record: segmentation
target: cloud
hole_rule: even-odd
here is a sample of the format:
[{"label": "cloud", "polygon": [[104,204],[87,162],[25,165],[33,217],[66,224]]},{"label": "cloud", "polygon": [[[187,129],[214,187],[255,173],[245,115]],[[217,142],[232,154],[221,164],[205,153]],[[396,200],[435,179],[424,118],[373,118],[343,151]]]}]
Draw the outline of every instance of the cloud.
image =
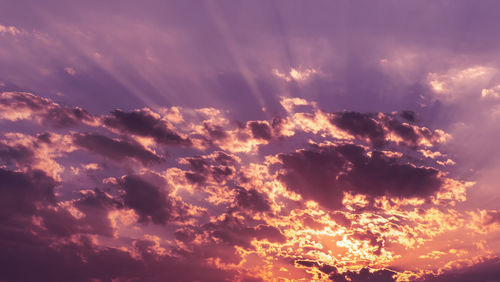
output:
[{"label": "cloud", "polygon": [[270,140],[272,136],[271,134],[272,134],[271,128],[268,123],[264,122],[259,122],[253,121],[248,123],[249,128],[250,127],[252,134],[254,138],[260,138],[266,140]]},{"label": "cloud", "polygon": [[330,280],[337,282],[345,282],[349,281],[358,282],[370,281],[377,282],[385,282],[396,281],[395,277],[397,273],[393,271],[385,269],[374,270],[367,268],[362,268],[357,271],[351,271],[339,272],[337,268],[333,266],[326,264],[322,264],[315,261],[305,260],[296,260],[295,263],[301,266],[309,268],[316,268],[321,272],[317,277],[322,278],[324,273]]},{"label": "cloud", "polygon": [[[368,140],[370,144],[378,148],[384,147],[392,141],[400,145],[405,145],[414,148],[422,146],[427,146],[441,142],[447,137],[442,131],[438,130],[432,131],[425,127],[420,127],[406,123],[405,121],[398,119],[398,115],[378,113],[363,113],[348,111],[338,113],[334,113],[330,121],[341,129],[345,130],[360,140]],[[408,122],[415,122],[415,113],[410,111],[403,111],[399,115]]]},{"label": "cloud", "polygon": [[64,70],[66,72],[70,75],[72,76],[76,75],[76,72],[74,68],[70,67],[65,67]]},{"label": "cloud", "polygon": [[122,204],[108,195],[104,192],[97,188],[96,189],[84,191],[83,196],[73,203],[74,207],[84,214],[84,219],[80,220],[80,225],[82,225],[82,229],[89,233],[107,236],[113,236],[114,232],[114,229],[108,216],[108,211],[122,207]]},{"label": "cloud", "polygon": [[265,194],[261,193],[254,189],[247,190],[243,188],[239,187],[235,189],[237,190],[236,200],[236,207],[247,209],[257,212],[264,212],[270,210],[270,204],[266,198]]},{"label": "cloud", "polygon": [[284,169],[278,175],[278,179],[284,183],[287,188],[302,195],[305,200],[315,200],[323,206],[332,209],[338,209],[342,207],[343,192],[361,193],[372,197],[383,196],[406,198],[418,197],[425,198],[435,193],[440,189],[442,182],[436,169],[430,168],[418,167],[400,162],[397,158],[390,157],[379,151],[368,152],[361,146],[347,144],[334,146],[313,145],[311,149],[304,149],[291,153],[284,153],[277,155]]},{"label": "cloud", "polygon": [[[426,117],[411,111],[362,113],[354,111],[326,112],[309,100],[283,98],[280,114],[258,119],[234,121],[229,113],[213,108],[195,109],[180,107],[160,110],[158,114],[146,108],[131,111],[115,110],[108,115],[89,115],[89,120],[71,115],[73,126],[55,126],[63,123],[56,113],[70,113],[75,108],[63,107],[48,99],[29,94],[11,92],[0,100],[7,120],[0,146],[0,191],[5,202],[0,210],[4,223],[0,229],[0,248],[7,250],[0,260],[13,267],[10,272],[0,274],[0,280],[33,280],[31,274],[43,280],[87,281],[91,279],[120,280],[148,279],[155,281],[167,276],[182,280],[308,279],[393,281],[396,277],[419,277],[419,267],[428,272],[444,266],[450,256],[465,258],[474,255],[470,247],[453,245],[453,249],[470,251],[443,252],[432,267],[427,266],[426,255],[444,242],[464,244],[448,239],[458,232],[469,235],[483,253],[492,248],[486,243],[489,236],[495,236],[496,210],[469,213],[458,207],[472,184],[453,177],[438,163],[454,155],[439,148],[448,140],[446,132],[421,126]],[[19,272],[14,265],[30,265],[30,273]],[[162,148],[170,145],[167,159]],[[400,272],[387,270],[394,264]],[[59,265],[65,266],[64,271],[56,272]],[[55,127],[48,132],[45,124]]]},{"label": "cloud", "polygon": [[498,210],[489,210],[491,211],[487,211],[484,219],[484,223],[485,225],[489,225],[495,223],[499,223],[500,225],[500,211]]},{"label": "cloud", "polygon": [[[57,247],[48,247],[44,241],[32,236],[32,246],[26,244],[8,245],[4,241],[0,242],[3,251],[0,255],[0,261],[7,269],[0,274],[1,279],[29,281],[37,280],[54,281],[78,281],[122,279],[127,280],[142,280],[157,281],[168,277],[175,280],[182,280],[186,279],[191,281],[208,280],[215,281],[232,280],[237,277],[234,271],[219,269],[215,266],[206,263],[201,259],[195,256],[178,257],[151,253],[149,247],[155,243],[147,240],[137,240],[136,248],[130,251],[113,248],[102,248],[94,244],[89,237],[81,237],[71,242],[61,244]],[[21,267],[25,262],[30,266],[30,272]],[[134,257],[134,253],[138,253],[140,257]]]},{"label": "cloud", "polygon": [[5,34],[13,36],[15,36],[22,33],[21,32],[18,28],[17,28],[14,26],[8,26],[0,25],[0,34],[4,35]]},{"label": "cloud", "polygon": [[11,171],[0,168],[0,186],[1,200],[0,217],[6,220],[15,215],[32,215],[36,212],[38,203],[45,206],[55,204],[54,188],[58,183],[41,171],[35,170],[24,173]]},{"label": "cloud", "polygon": [[368,268],[362,268],[359,272],[349,271],[339,274],[334,273],[328,277],[333,281],[337,281],[342,282],[346,281],[359,282],[367,281],[380,282],[385,282],[396,281],[394,277],[396,273],[392,271],[388,270],[378,270],[372,271]]},{"label": "cloud", "polygon": [[179,207],[168,195],[166,188],[166,182],[158,176],[154,175],[141,176],[137,175],[125,175],[119,182],[120,187],[124,190],[123,203],[128,207],[133,209],[139,217],[138,221],[143,223],[152,222],[156,224],[164,224],[183,213],[182,207]]},{"label": "cloud", "polygon": [[72,127],[82,123],[92,124],[94,118],[85,110],[79,107],[68,108],[66,107],[62,107],[58,104],[53,102],[49,99],[40,97],[27,92],[2,92],[0,95],[0,108],[2,111],[0,118],[14,121],[24,119],[34,119],[43,124],[49,124],[55,127],[60,128]]},{"label": "cloud", "polygon": [[468,90],[479,91],[481,87],[487,85],[488,83],[496,73],[496,69],[491,67],[478,65],[462,69],[452,69],[445,73],[429,73],[428,78],[429,84],[435,93],[448,96],[450,97],[444,97],[450,99],[457,98],[453,96],[460,95],[461,91]]},{"label": "cloud", "polygon": [[494,257],[495,258],[484,259],[472,264],[460,267],[453,269],[446,269],[443,273],[436,275],[427,275],[420,280],[425,281],[436,281],[449,282],[453,281],[460,282],[473,281],[482,282],[493,281],[497,281],[500,274],[500,258]]},{"label": "cloud", "polygon": [[8,164],[14,163],[23,164],[29,164],[33,162],[34,156],[34,152],[25,146],[19,144],[12,146],[7,145],[0,142],[0,159],[4,160]]},{"label": "cloud", "polygon": [[[316,2],[310,5],[294,5],[289,1],[205,2],[197,9],[180,2],[150,2],[139,6],[128,0],[120,1],[120,13],[116,13],[116,5],[87,0],[69,4],[50,1],[11,1],[0,9],[0,78],[3,91],[34,91],[54,100],[21,94],[2,96],[0,104],[0,168],[27,181],[18,183],[0,196],[13,200],[0,209],[12,211],[0,227],[0,281],[160,281],[167,278],[174,281],[326,280],[335,271],[335,280],[410,280],[431,271],[451,280],[476,263],[467,262],[475,255],[498,256],[498,158],[498,72],[499,66],[498,3],[443,2],[348,3]],[[73,135],[103,135],[85,146],[75,145]],[[135,176],[149,183],[136,185],[127,192],[123,185],[126,176]],[[494,274],[495,262],[465,279],[482,280],[481,273]],[[454,260],[466,261],[465,268],[442,268]],[[43,182],[35,179],[56,183],[51,193],[43,189]],[[149,172],[165,179],[166,185],[146,177]],[[287,167],[278,155],[286,155],[295,161]],[[83,170],[88,163],[98,163],[99,170]],[[360,147],[358,151],[338,150],[348,145]],[[478,178],[483,180],[471,190],[466,187]],[[38,194],[39,189],[52,197],[50,201]],[[309,160],[316,152],[323,161]],[[329,203],[327,198],[338,197],[340,202]],[[288,96],[282,108],[279,96]],[[222,223],[229,214],[234,218],[226,224]],[[452,138],[434,129],[443,128]],[[473,220],[470,210],[481,215]],[[337,192],[319,192],[332,187]],[[179,105],[165,110],[162,105]]]},{"label": "cloud", "polygon": [[282,73],[277,69],[276,68],[272,70],[272,72],[275,76],[284,80],[287,82],[296,81],[305,81],[309,79],[312,75],[318,73],[318,71],[317,70],[312,68],[308,68],[301,70],[294,68],[290,68],[290,71],[287,73]]},{"label": "cloud", "polygon": [[199,156],[186,158],[181,161],[181,162],[189,165],[191,171],[185,173],[185,177],[192,183],[197,183],[202,184],[209,180],[215,181],[217,183],[222,184],[234,176],[234,166],[237,162],[236,158],[223,152],[218,151],[208,156],[204,157]]},{"label": "cloud", "polygon": [[223,128],[222,126],[217,125],[213,125],[209,123],[205,122],[203,125],[209,136],[211,138],[215,140],[225,139],[228,136],[226,132]]},{"label": "cloud", "polygon": [[356,112],[346,112],[336,115],[332,118],[332,122],[340,128],[346,130],[352,134],[360,138],[368,138],[373,145],[377,147],[382,147],[385,143],[385,134],[382,126],[369,114],[364,114]]},{"label": "cloud", "polygon": [[491,98],[495,99],[496,98],[500,98],[500,85],[497,85],[491,88],[483,88],[481,91],[481,98],[483,98],[487,99]]},{"label": "cloud", "polygon": [[129,112],[125,112],[121,110],[114,110],[111,114],[111,116],[107,116],[103,118],[103,123],[107,126],[119,130],[120,132],[127,133],[139,136],[153,138],[157,143],[167,145],[183,145],[187,146],[191,145],[191,140],[182,137],[171,128],[172,126],[165,120],[161,119],[159,115],[148,109],[142,109]]},{"label": "cloud", "polygon": [[204,227],[205,232],[207,232],[212,239],[222,240],[221,241],[232,246],[234,245],[246,248],[252,248],[251,244],[250,244],[253,239],[264,240],[264,239],[270,242],[283,242],[287,239],[278,228],[264,224],[260,224],[254,227],[248,227],[240,220],[230,215],[225,215],[221,220],[211,223],[206,224]]},{"label": "cloud", "polygon": [[132,141],[116,140],[99,134],[89,133],[77,133],[72,135],[73,141],[75,145],[97,154],[118,162],[126,160],[128,158],[134,159],[140,162],[144,165],[161,162],[161,158],[152,152],[146,149],[141,145]]}]

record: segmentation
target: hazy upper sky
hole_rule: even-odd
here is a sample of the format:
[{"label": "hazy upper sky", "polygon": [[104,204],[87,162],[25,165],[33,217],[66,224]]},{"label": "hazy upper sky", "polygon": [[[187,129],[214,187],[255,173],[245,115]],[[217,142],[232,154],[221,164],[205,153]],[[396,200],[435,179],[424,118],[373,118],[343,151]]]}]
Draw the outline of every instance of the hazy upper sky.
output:
[{"label": "hazy upper sky", "polygon": [[13,281],[289,281],[500,281],[500,174],[500,152],[496,146],[500,135],[500,24],[499,1],[42,1],[0,1],[0,269],[0,280]]}]

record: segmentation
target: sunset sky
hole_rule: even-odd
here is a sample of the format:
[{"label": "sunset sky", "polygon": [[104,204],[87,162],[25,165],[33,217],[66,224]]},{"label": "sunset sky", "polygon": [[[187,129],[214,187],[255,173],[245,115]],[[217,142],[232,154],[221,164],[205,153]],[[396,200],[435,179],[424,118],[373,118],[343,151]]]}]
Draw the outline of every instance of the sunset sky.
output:
[{"label": "sunset sky", "polygon": [[479,281],[500,281],[500,1],[231,1],[40,1],[0,1],[0,281]]}]

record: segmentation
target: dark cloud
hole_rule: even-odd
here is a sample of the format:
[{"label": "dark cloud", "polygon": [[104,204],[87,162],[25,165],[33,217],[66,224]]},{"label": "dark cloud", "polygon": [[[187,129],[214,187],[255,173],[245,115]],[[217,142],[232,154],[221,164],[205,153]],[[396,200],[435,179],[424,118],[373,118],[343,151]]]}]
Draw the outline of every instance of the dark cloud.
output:
[{"label": "dark cloud", "polygon": [[259,139],[270,140],[272,136],[272,132],[270,127],[267,122],[252,121],[247,123],[251,131],[254,138]]},{"label": "dark cloud", "polygon": [[304,260],[296,260],[295,262],[300,265],[307,267],[318,267],[319,265],[316,261]]},{"label": "dark cloud", "polygon": [[206,122],[204,122],[203,125],[208,134],[211,139],[218,140],[226,138],[228,136],[225,130],[221,126],[213,124]]},{"label": "dark cloud", "polygon": [[403,139],[399,143],[399,145],[404,145],[409,147],[416,148],[419,146],[419,141],[424,139],[432,143],[433,143],[439,138],[439,134],[436,133],[427,128],[423,127],[414,127],[409,124],[401,122],[401,121],[392,117],[387,117],[385,122],[388,129],[391,133],[395,134]]},{"label": "dark cloud", "polygon": [[[77,233],[87,233],[111,236],[113,231],[107,217],[107,212],[112,209],[121,207],[121,203],[98,189],[85,192],[74,202],[74,206],[84,214],[84,218],[76,219],[65,210],[56,209],[57,204],[54,193],[55,181],[40,171],[14,172],[0,168],[0,218],[2,222],[0,229],[0,263],[2,267],[0,274],[1,281],[89,281],[93,280],[106,281],[117,280],[138,281],[160,281],[167,277],[173,281],[217,281],[234,280],[237,273],[223,270],[207,265],[205,260],[194,254],[186,254],[174,257],[156,252],[153,247],[154,242],[143,240],[134,245],[139,257],[121,249],[96,246],[91,239]],[[123,202],[143,217],[150,217],[152,221],[161,221],[168,217],[162,210],[169,207],[161,199],[163,195],[151,182],[132,176],[124,177],[123,188],[126,193]],[[261,227],[259,232],[267,236],[272,236],[272,232]]]},{"label": "dark cloud", "polygon": [[211,169],[211,174],[215,181],[220,183],[224,181],[233,175],[233,169],[227,166],[213,166]]},{"label": "dark cloud", "polygon": [[353,163],[352,170],[340,178],[346,183],[349,190],[375,196],[380,196],[385,195],[406,198],[416,197],[423,198],[427,197],[438,191],[441,187],[442,181],[439,177],[439,171],[432,168],[417,167],[410,164],[402,164],[397,162],[397,159],[389,157],[378,151],[373,151],[371,157],[364,155],[359,155],[358,151],[355,156],[347,156],[349,161]]},{"label": "dark cloud", "polygon": [[190,242],[195,239],[196,234],[192,229],[186,228],[181,228],[177,230],[176,230],[174,234],[175,238],[180,241],[186,243]]},{"label": "dark cloud", "polygon": [[165,189],[167,184],[163,180],[158,177],[153,176],[154,180],[144,178],[146,176],[128,175],[122,178],[119,184],[125,192],[123,199],[125,205],[135,210],[139,217],[139,222],[147,222],[151,221],[156,224],[164,224],[174,217],[174,205],[172,200],[167,194]]},{"label": "dark cloud", "polygon": [[48,107],[52,105],[52,103],[49,99],[40,97],[26,92],[3,92],[0,97],[0,105],[10,108],[10,109],[22,111],[22,110],[27,109],[36,112],[42,111]]},{"label": "dark cloud", "polygon": [[38,203],[44,206],[55,204],[54,188],[57,184],[57,182],[40,170],[34,170],[24,173],[11,171],[0,168],[0,218],[5,219],[15,215],[31,215],[36,212]]},{"label": "dark cloud", "polygon": [[310,268],[316,268],[325,274],[337,274],[338,272],[336,267],[326,264],[321,264],[315,261],[311,260],[295,260],[295,263],[301,266],[304,266]]},{"label": "dark cloud", "polygon": [[300,194],[306,200],[315,200],[323,206],[333,209],[339,209],[342,205],[342,188],[338,186],[337,175],[346,169],[346,161],[335,147],[329,148],[319,148],[308,150],[302,150],[298,152],[287,154],[279,154],[278,157],[281,161],[283,166],[284,172],[278,175],[278,179],[284,183],[287,188]]},{"label": "dark cloud", "polygon": [[439,136],[438,134],[424,127],[414,127],[406,122],[412,123],[416,121],[415,113],[411,111],[403,111],[398,114],[368,113],[362,113],[350,111],[332,114],[331,123],[345,130],[353,135],[359,140],[364,141],[367,139],[372,146],[379,148],[386,146],[389,142],[388,135],[393,134],[398,136],[403,140],[398,142],[398,145],[402,145],[414,148],[418,148],[420,140],[425,139],[431,143],[435,143]]},{"label": "dark cloud", "polygon": [[254,227],[249,227],[238,219],[231,215],[226,214],[223,219],[213,223],[209,223],[204,226],[204,228],[212,238],[215,238],[231,246],[236,245],[247,248],[251,248],[250,242],[255,238],[261,240],[265,239],[271,242],[278,242],[282,243],[286,241],[286,237],[281,232],[278,228],[264,224],[260,224]]},{"label": "dark cloud", "polygon": [[51,142],[51,134],[46,132],[47,133],[37,134],[36,136],[37,140],[40,140],[38,141],[48,144],[52,143]]},{"label": "dark cloud", "polygon": [[189,158],[187,159],[190,167],[193,171],[201,173],[207,172],[209,165],[207,161],[201,157],[192,157],[194,158]]},{"label": "dark cloud", "polygon": [[500,258],[496,257],[494,258],[486,259],[478,263],[472,264],[472,265],[445,271],[439,275],[427,275],[418,281],[439,282],[467,282],[471,281],[480,282],[496,282],[500,281]]},{"label": "dark cloud", "polygon": [[393,282],[397,280],[393,277],[398,273],[386,269],[372,270],[368,268],[363,268],[358,271],[353,271],[339,272],[337,268],[333,266],[327,264],[323,264],[313,260],[295,260],[295,264],[309,268],[316,268],[328,276],[329,279],[335,282],[363,282],[367,281],[380,282]]},{"label": "dark cloud", "polygon": [[219,258],[216,256],[204,254],[202,251],[198,252],[180,252],[180,256],[173,256],[160,254],[155,250],[156,246],[154,242],[147,240],[135,240],[134,245],[141,257],[141,262],[145,270],[137,273],[143,276],[139,280],[148,281],[163,281],[167,276],[169,281],[233,281],[237,280],[237,271],[226,270],[220,269],[214,266],[207,264],[205,258]]},{"label": "dark cloud", "polygon": [[207,179],[209,172],[209,165],[208,161],[203,158],[198,156],[198,157],[187,158],[188,163],[191,170],[191,172],[187,172],[186,171],[185,176],[188,181],[192,183],[196,183],[200,184],[205,182]]},{"label": "dark cloud", "polygon": [[34,158],[34,154],[32,150],[22,145],[17,145],[11,146],[4,144],[0,143],[0,160],[2,160],[8,164],[16,163],[17,164],[28,164],[32,162]]},{"label": "dark cloud", "polygon": [[222,183],[229,179],[234,173],[234,169],[229,166],[235,164],[235,159],[231,156],[225,153],[221,152],[216,152],[214,157],[204,157],[198,156],[194,157],[186,158],[191,172],[185,172],[185,176],[188,181],[192,183],[200,184],[205,183],[208,179],[212,179],[218,183]]},{"label": "dark cloud", "polygon": [[317,230],[323,230],[325,226],[325,225],[315,220],[310,214],[306,213],[304,213],[300,218],[302,222],[303,225],[312,229]]},{"label": "dark cloud", "polygon": [[205,182],[206,180],[206,176],[203,175],[198,173],[186,172],[185,175],[186,178],[190,183],[195,184],[201,184]]},{"label": "dark cloud", "polygon": [[414,129],[410,126],[406,124],[403,124],[395,120],[389,120],[388,125],[389,129],[395,133],[406,141],[416,147],[417,143],[417,142],[420,138],[420,137]]},{"label": "dark cloud", "polygon": [[345,130],[357,137],[361,139],[367,138],[370,140],[371,144],[377,147],[382,147],[386,143],[384,130],[381,124],[376,121],[374,114],[370,114],[348,111],[342,113],[336,114],[334,116],[331,120],[331,122],[340,128]]},{"label": "dark cloud", "polygon": [[[40,170],[31,170],[27,172],[17,172],[0,169],[0,218],[4,221],[0,231],[3,235],[30,232],[47,237],[67,237],[74,234],[81,233],[98,234],[112,237],[112,229],[106,212],[120,204],[97,189],[90,191],[74,202],[74,207],[78,208],[83,214],[84,218],[75,218],[64,208],[58,206],[54,190],[59,183]],[[40,223],[35,225],[33,218],[37,219]]]},{"label": "dark cloud", "polygon": [[[3,271],[0,272],[0,279],[8,281],[88,281],[92,279],[99,279],[105,281],[114,278],[123,278],[125,277],[134,278],[134,274],[140,273],[141,265],[131,257],[128,253],[121,250],[109,248],[97,249],[91,244],[89,239],[83,238],[78,242],[61,244],[57,247],[50,247],[51,241],[38,238],[32,235],[26,237],[32,242],[24,242],[20,240],[16,242],[0,241],[2,249],[0,256],[0,261]],[[29,271],[26,271],[26,266],[29,266]]]},{"label": "dark cloud", "polygon": [[286,239],[286,238],[277,227],[272,226],[264,224],[259,224],[259,225],[253,228],[249,229],[247,229],[253,236],[259,240],[261,240],[265,239],[271,242],[285,243]]},{"label": "dark cloud", "polygon": [[352,223],[351,222],[343,213],[339,212],[332,212],[330,213],[329,214],[330,218],[332,219],[338,224],[345,227],[350,227]]},{"label": "dark cloud", "polygon": [[402,118],[410,122],[415,122],[416,120],[416,116],[415,112],[407,110],[404,110],[399,113]]},{"label": "dark cloud", "polygon": [[215,162],[220,165],[226,166],[235,164],[237,162],[235,158],[232,156],[226,153],[219,151],[217,151],[214,159]]},{"label": "dark cloud", "polygon": [[352,235],[352,239],[353,238],[360,241],[368,241],[371,246],[377,247],[377,248],[374,252],[375,255],[380,255],[381,253],[382,248],[384,247],[384,243],[383,239],[379,236],[370,231],[365,231],[367,232],[356,232]]},{"label": "dark cloud", "polygon": [[385,269],[372,271],[368,268],[363,268],[357,272],[355,271],[349,271],[342,273],[336,273],[330,274],[329,278],[335,282],[345,282],[349,281],[354,282],[387,282],[396,281],[394,277],[396,273],[390,270]]},{"label": "dark cloud", "polygon": [[0,98],[0,106],[5,109],[12,111],[23,113],[28,113],[36,117],[41,119],[42,123],[51,125],[59,128],[63,128],[75,126],[83,122],[90,122],[94,119],[92,115],[85,110],[79,107],[70,108],[61,106],[58,104],[53,102],[49,99],[37,96],[30,93],[22,92],[2,92]]},{"label": "dark cloud", "polygon": [[11,171],[0,168],[0,219],[3,223],[0,227],[0,244],[10,247],[20,244],[28,244],[37,239],[30,236],[37,236],[41,238],[69,236],[77,231],[76,221],[69,213],[64,210],[58,209],[54,190],[58,183],[43,172],[38,170],[32,170],[25,172],[19,172]]},{"label": "dark cloud", "polygon": [[323,206],[332,209],[338,209],[342,207],[343,191],[349,191],[355,193],[361,193],[373,197],[386,195],[391,197],[408,198],[414,197],[425,198],[431,195],[440,189],[442,181],[439,177],[439,171],[431,168],[417,167],[409,164],[401,163],[395,158],[391,158],[378,151],[373,151],[370,156],[363,147],[355,145],[323,146],[314,145],[312,149],[307,149],[287,154],[279,154],[278,157],[282,163],[283,170],[277,177],[285,184],[287,188],[300,194],[307,200],[314,200]]},{"label": "dark cloud", "polygon": [[114,231],[111,223],[108,217],[108,211],[123,206],[120,202],[112,198],[102,191],[96,188],[87,192],[79,199],[73,205],[80,210],[84,214],[84,218],[80,221],[81,228],[87,233],[99,234],[106,236],[112,236]]},{"label": "dark cloud", "polygon": [[258,212],[264,212],[270,210],[270,206],[269,202],[265,193],[260,193],[254,189],[247,190],[241,187],[238,187],[235,189],[237,194],[236,197],[236,206],[242,208],[252,210]]},{"label": "dark cloud", "polygon": [[49,122],[55,126],[61,128],[71,127],[79,124],[83,121],[92,121],[93,117],[87,111],[83,109],[78,107],[72,108],[55,108],[49,109],[46,113],[41,116],[45,121]]},{"label": "dark cloud", "polygon": [[78,133],[72,135],[74,144],[89,151],[103,156],[116,161],[123,161],[129,158],[135,159],[145,165],[161,161],[161,158],[153,153],[147,150],[141,145],[132,141],[116,140],[99,134],[89,133]]},{"label": "dark cloud", "polygon": [[173,145],[183,145],[187,146],[191,145],[191,140],[182,137],[172,129],[170,125],[166,121],[161,119],[150,110],[148,109],[143,109],[127,112],[120,110],[115,110],[111,112],[111,116],[107,116],[103,118],[103,121],[106,126],[120,130],[122,132],[145,137],[152,137],[158,144]]},{"label": "dark cloud", "polygon": [[[0,246],[3,250],[0,254],[0,262],[3,269],[0,273],[0,279],[7,281],[75,281],[80,282],[97,280],[102,281],[122,280],[127,281],[163,281],[167,276],[170,281],[224,281],[235,280],[237,273],[220,269],[207,265],[204,260],[192,254],[187,254],[181,257],[158,254],[153,248],[154,242],[146,240],[138,240],[134,245],[139,257],[134,257],[130,252],[115,248],[104,248],[94,245],[89,238],[82,236],[71,242],[64,242],[50,246],[51,241],[47,241],[28,234],[27,239],[31,242],[23,242],[19,240],[15,242],[0,241]],[[29,266],[29,271],[26,271],[26,266]]]},{"label": "dark cloud", "polygon": [[88,225],[87,219],[76,219],[68,210],[63,208],[53,209],[48,208],[46,206],[37,210],[35,216],[41,222],[41,226],[38,226],[30,222],[27,222],[26,218],[18,218],[18,222],[23,222],[24,224],[23,229],[16,232],[25,232],[29,231],[48,240],[52,238],[55,240],[68,238],[73,235],[80,233],[95,234],[104,234],[103,232],[93,226]]}]

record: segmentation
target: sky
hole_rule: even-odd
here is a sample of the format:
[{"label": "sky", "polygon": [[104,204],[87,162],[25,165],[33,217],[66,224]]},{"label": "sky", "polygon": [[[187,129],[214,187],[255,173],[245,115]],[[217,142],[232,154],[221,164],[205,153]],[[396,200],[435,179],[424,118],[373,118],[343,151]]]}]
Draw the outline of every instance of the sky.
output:
[{"label": "sky", "polygon": [[0,281],[500,281],[500,154],[497,143],[500,137],[500,22],[498,1],[225,1],[8,1],[0,0],[0,250]]}]

